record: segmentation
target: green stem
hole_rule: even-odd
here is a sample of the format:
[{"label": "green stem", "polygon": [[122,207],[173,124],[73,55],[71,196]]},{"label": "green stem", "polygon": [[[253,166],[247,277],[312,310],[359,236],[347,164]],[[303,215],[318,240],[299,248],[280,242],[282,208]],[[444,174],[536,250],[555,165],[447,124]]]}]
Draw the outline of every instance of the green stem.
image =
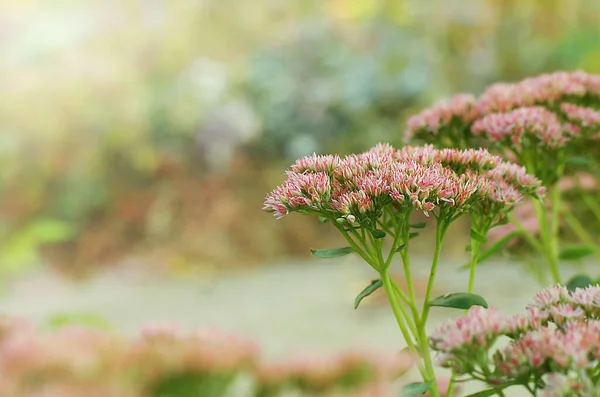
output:
[{"label": "green stem", "polygon": [[[415,325],[420,321],[418,310],[415,303],[417,302],[412,279],[410,265],[410,261],[407,247],[400,252],[403,265],[405,279],[406,281],[410,299],[409,308],[411,311]],[[404,243],[408,245],[410,229],[410,218],[408,215],[403,219],[398,219],[396,226],[396,237],[393,244],[386,262],[385,268],[388,268],[395,253],[401,242],[400,238],[401,236]],[[395,283],[393,284],[398,293],[403,293]]]},{"label": "green stem", "polygon": [[570,211],[563,209],[562,214],[564,218],[566,223],[582,242],[590,246],[594,247],[596,259],[600,262],[600,247],[596,242],[585,229],[581,223]]},{"label": "green stem", "polygon": [[[414,301],[410,302],[404,293],[396,284],[392,279],[392,284],[394,291],[398,296],[399,298],[403,299],[408,306],[411,312],[416,312],[416,305]],[[405,317],[408,325],[413,335],[418,335],[417,325],[419,320],[418,312],[416,318],[414,315],[411,321],[411,319],[406,311],[402,311]]]},{"label": "green stem", "polygon": [[358,245],[346,231],[343,226],[340,225],[335,222],[334,218],[332,223],[333,223],[338,230],[342,233],[346,240],[354,250],[357,253],[370,265],[373,266],[373,259],[366,253]]},{"label": "green stem", "polygon": [[428,337],[426,333],[426,325],[429,313],[430,307],[428,303],[431,299],[436,274],[441,252],[443,240],[447,229],[447,224],[442,218],[438,218],[438,221],[436,229],[436,241],[434,255],[432,262],[422,313],[418,326],[418,337],[417,337],[423,356],[425,367],[432,375],[433,380],[431,388],[431,396],[436,397],[440,395],[438,387],[435,381],[435,376],[433,362],[431,358],[428,341]]},{"label": "green stem", "polygon": [[[406,325],[405,318],[407,318],[408,314],[398,299],[393,287],[392,281],[386,269],[381,272],[381,278],[393,312],[404,339],[412,353],[418,355],[419,351],[414,343],[413,338]],[[431,380],[427,369],[419,365],[419,370],[423,379],[427,381]],[[418,339],[417,334],[413,335]]]},{"label": "green stem", "polygon": [[558,282],[560,282],[560,276],[558,268],[559,248],[560,243],[559,239],[560,225],[560,215],[562,204],[561,195],[561,191],[556,185],[552,190],[552,198],[551,221],[551,250],[553,257],[556,261],[556,271],[558,275]]},{"label": "green stem", "polygon": [[545,256],[548,263],[552,279],[555,284],[561,283],[560,273],[558,267],[558,213],[557,209],[560,203],[556,198],[561,193],[555,194],[558,190],[557,188],[553,188],[552,193],[552,208],[550,221],[549,225],[545,206],[540,200],[534,200],[533,203],[534,209],[539,223],[540,231],[542,254]]},{"label": "green stem", "polygon": [[588,193],[585,193],[581,195],[584,202],[589,208],[595,216],[600,223],[600,206],[596,200]]},{"label": "green stem", "polygon": [[[363,250],[359,245],[342,226],[335,224],[338,229],[353,248],[368,264],[379,272],[399,327],[401,332],[410,351],[414,354],[418,355],[418,350],[413,339],[413,334],[416,339],[417,331],[416,326],[410,322],[410,317],[400,300],[401,298],[411,307],[411,302],[398,288],[396,292],[391,285],[391,280],[387,271],[387,267],[383,261],[382,244],[377,242],[367,233],[358,234],[354,229],[351,232],[364,248]],[[423,367],[419,364],[419,369],[423,377],[427,377],[427,373]],[[391,262],[391,258],[387,259]],[[372,242],[369,245],[368,241]],[[399,244],[396,241],[395,245]]]},{"label": "green stem", "polygon": [[509,216],[511,224],[514,224],[517,229],[525,239],[533,248],[539,252],[543,252],[543,247],[534,235],[526,229],[514,214],[512,212]]},{"label": "green stem", "polygon": [[[410,260],[408,252],[408,249],[403,249],[400,254],[402,261],[408,288],[410,298],[416,303],[416,296],[413,285],[410,264]],[[410,225],[408,217],[403,225],[401,225],[403,234],[403,239],[407,245],[408,244],[410,232]],[[416,311],[412,314],[416,314]]]},{"label": "green stem", "polygon": [[447,229],[447,226],[443,220],[439,219],[436,229],[436,238],[434,256],[432,262],[425,298],[423,306],[420,324],[422,327],[426,323],[428,316],[430,307],[427,303],[430,301],[433,290],[434,283],[442,247],[443,240],[445,233]]},{"label": "green stem", "polygon": [[470,268],[468,285],[467,292],[472,293],[474,285],[475,276],[476,270],[478,263],[478,258],[483,244],[479,241],[471,238],[471,251],[469,267]]}]

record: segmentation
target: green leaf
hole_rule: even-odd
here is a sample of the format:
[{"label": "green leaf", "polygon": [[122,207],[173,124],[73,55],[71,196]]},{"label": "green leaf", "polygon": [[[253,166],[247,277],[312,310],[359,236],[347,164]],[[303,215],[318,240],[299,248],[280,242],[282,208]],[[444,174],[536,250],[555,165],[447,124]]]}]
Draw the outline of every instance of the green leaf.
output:
[{"label": "green leaf", "polygon": [[372,236],[376,239],[380,239],[385,238],[387,234],[383,231],[378,229],[374,229],[376,230],[371,231]]},{"label": "green leaf", "polygon": [[488,242],[488,239],[483,235],[474,229],[472,227],[470,230],[470,235],[471,239],[484,243]]},{"label": "green leaf", "polygon": [[420,235],[419,234],[418,232],[412,232],[410,233],[409,234],[409,240],[414,238]]},{"label": "green leaf", "polygon": [[479,263],[485,260],[504,249],[509,242],[522,234],[520,231],[514,231],[507,234],[501,238],[497,240],[485,250],[479,254],[478,259]]},{"label": "green leaf", "polygon": [[401,388],[399,397],[417,397],[422,395],[426,393],[431,387],[432,381],[427,382],[417,382],[411,383],[406,385]]},{"label": "green leaf", "polygon": [[573,165],[580,166],[584,166],[589,165],[590,161],[588,157],[584,156],[570,156],[566,158],[566,162]]},{"label": "green leaf", "polygon": [[399,246],[395,251],[396,252],[400,252],[406,248],[407,246],[407,244],[403,244]]},{"label": "green leaf", "polygon": [[[501,238],[496,241],[486,249],[479,254],[477,260],[477,264],[478,266],[483,262],[492,256],[496,254],[506,247],[509,242],[522,234],[520,231],[514,231],[507,234]],[[470,266],[467,264],[458,268],[461,270],[468,270]],[[467,251],[470,251],[470,245],[469,245]]]},{"label": "green leaf", "polygon": [[312,255],[318,258],[334,258],[344,256],[349,254],[354,251],[352,247],[341,247],[343,248],[329,249],[325,249],[321,250],[311,249]]},{"label": "green leaf", "polygon": [[480,391],[469,395],[464,397],[487,397],[492,396],[498,394],[498,392],[503,390],[511,386],[519,384],[517,382],[511,381],[513,382],[509,382],[496,386],[495,388],[491,388]]},{"label": "green leaf", "polygon": [[354,309],[357,309],[361,301],[368,296],[378,289],[383,286],[382,280],[378,279],[374,280],[357,295],[354,302]]},{"label": "green leaf", "polygon": [[486,308],[488,307],[488,305],[484,298],[478,295],[470,293],[451,293],[435,298],[427,304],[432,307],[435,306],[442,307],[446,307],[460,309],[464,310],[468,309],[472,306],[477,305]]},{"label": "green leaf", "polygon": [[559,259],[567,261],[574,261],[579,260],[591,255],[595,253],[595,247],[589,245],[579,244],[568,246],[562,249],[559,255]]},{"label": "green leaf", "polygon": [[26,232],[39,243],[57,243],[67,241],[75,237],[76,231],[73,224],[61,220],[51,219],[39,219],[29,225]]},{"label": "green leaf", "polygon": [[425,227],[427,223],[425,222],[418,222],[416,223],[410,224],[410,228],[420,229]]},{"label": "green leaf", "polygon": [[326,217],[319,217],[319,221],[322,223],[326,223],[330,220]]},{"label": "green leaf", "polygon": [[498,389],[490,388],[492,389],[487,389],[471,394],[465,397],[487,397],[492,396],[497,394]]},{"label": "green leaf", "polygon": [[573,291],[577,288],[584,288],[588,287],[593,284],[592,280],[589,276],[585,275],[581,274],[583,275],[576,275],[571,278],[567,283],[566,286],[569,291]]},{"label": "green leaf", "polygon": [[62,313],[51,316],[46,322],[47,328],[54,329],[69,325],[74,325],[90,327],[108,331],[111,328],[106,320],[99,316],[91,313]]}]

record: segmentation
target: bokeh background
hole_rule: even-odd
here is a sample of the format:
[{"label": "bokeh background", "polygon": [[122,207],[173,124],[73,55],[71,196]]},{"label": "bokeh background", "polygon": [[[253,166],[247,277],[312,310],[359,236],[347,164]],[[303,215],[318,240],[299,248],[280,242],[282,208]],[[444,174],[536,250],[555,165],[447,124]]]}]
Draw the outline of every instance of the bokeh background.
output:
[{"label": "bokeh background", "polygon": [[[362,151],[382,140],[400,146],[406,117],[435,101],[462,91],[480,93],[486,85],[562,69],[600,73],[600,2],[593,0],[258,0],[250,2],[230,0],[4,0],[0,5],[0,247],[1,309],[40,318],[60,310],[96,311],[128,331],[149,320],[172,320],[192,325],[203,321],[240,330],[259,337],[294,331],[287,339],[272,339],[281,352],[306,336],[315,339],[313,346],[376,342],[357,331],[352,340],[334,339],[342,327],[334,321],[322,325],[330,334],[315,336],[309,320],[292,326],[272,318],[304,312],[332,319],[344,308],[351,317],[351,301],[370,276],[349,263],[322,264],[309,258],[308,249],[340,241],[327,226],[298,215],[277,221],[261,211],[264,195],[283,180],[283,169],[298,156],[314,153]],[[463,254],[465,242],[458,232],[457,244],[448,243],[447,256]],[[327,288],[338,288],[344,298],[331,307]],[[384,322],[379,331],[395,336],[391,323]],[[280,311],[270,305],[274,298],[286,304]],[[367,327],[372,318],[364,318],[354,327]],[[427,256],[429,243],[422,243],[421,252]],[[339,276],[350,277],[347,287]],[[300,302],[315,302],[302,308]]]}]

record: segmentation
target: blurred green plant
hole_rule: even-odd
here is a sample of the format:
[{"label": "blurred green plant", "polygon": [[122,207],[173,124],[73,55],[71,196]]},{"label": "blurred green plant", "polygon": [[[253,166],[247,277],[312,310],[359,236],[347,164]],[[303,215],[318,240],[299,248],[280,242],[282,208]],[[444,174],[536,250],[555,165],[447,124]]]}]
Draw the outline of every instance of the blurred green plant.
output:
[{"label": "blurred green plant", "polygon": [[[591,72],[600,72],[600,54],[597,45],[600,3],[592,0],[538,2],[531,0],[439,1],[427,5],[416,0],[369,2],[358,0],[335,0],[324,2],[258,0],[245,6],[231,0],[159,2],[122,1],[115,5],[87,0],[49,4],[13,0],[0,4],[0,12],[8,17],[0,23],[8,38],[2,43],[6,60],[0,67],[3,94],[0,104],[0,242],[0,269],[17,269],[39,261],[38,247],[57,246],[67,253],[51,260],[72,267],[71,255],[83,266],[110,262],[159,236],[179,236],[176,211],[191,212],[186,206],[206,205],[206,195],[182,197],[193,185],[215,190],[211,176],[229,167],[229,176],[240,173],[238,158],[242,146],[263,171],[277,163],[316,151],[345,153],[365,149],[381,140],[399,144],[404,116],[435,98],[464,90],[477,92],[491,81],[514,80],[548,70],[582,68]],[[246,192],[231,186],[211,195],[215,202],[234,202],[235,214],[249,215],[265,189],[249,186]],[[233,235],[230,222],[218,219],[207,234],[181,238],[182,251],[198,250],[192,241]],[[61,223],[72,231],[61,238],[38,236],[33,224],[49,219]],[[195,255],[208,262],[216,260],[213,251]],[[286,255],[291,251],[273,251],[272,255]],[[262,250],[248,242],[248,251]],[[203,223],[199,215],[190,222]],[[234,199],[247,196],[242,204]]]},{"label": "blurred green plant", "polygon": [[360,32],[360,39],[345,36],[326,20],[308,21],[300,32],[290,40],[270,47],[253,56],[241,89],[261,121],[261,136],[251,146],[251,153],[273,159],[290,159],[313,151],[322,152],[335,148],[344,151],[353,150],[390,138],[407,107],[414,103],[418,94],[426,89],[430,65],[421,57],[411,57],[411,53],[406,51],[416,39],[405,28],[392,25],[388,20],[371,20]]}]

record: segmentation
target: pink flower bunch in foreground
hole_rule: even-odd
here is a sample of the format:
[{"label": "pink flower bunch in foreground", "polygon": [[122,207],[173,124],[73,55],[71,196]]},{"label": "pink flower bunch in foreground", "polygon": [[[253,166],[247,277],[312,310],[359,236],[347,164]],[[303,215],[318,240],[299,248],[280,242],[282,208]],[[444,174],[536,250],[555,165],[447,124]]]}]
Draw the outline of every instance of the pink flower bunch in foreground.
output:
[{"label": "pink flower bunch in foreground", "polygon": [[600,129],[600,81],[600,75],[591,75],[581,71],[546,74],[524,80],[513,84],[501,83],[492,85],[478,98],[465,94],[460,94],[451,99],[448,103],[438,104],[408,119],[405,139],[420,138],[428,142],[450,146],[464,147],[486,145],[484,140],[475,142],[471,140],[477,136],[497,142],[517,143],[524,134],[537,136],[537,141],[548,144],[552,148],[561,147],[574,137],[583,138],[592,138]]},{"label": "pink flower bunch in foreground", "polygon": [[523,167],[508,163],[482,149],[474,150],[436,149],[432,146],[408,147],[398,150],[387,144],[380,144],[367,152],[342,158],[332,155],[319,156],[315,155],[302,158],[292,165],[287,173],[287,180],[267,195],[263,209],[280,218],[291,212],[298,212],[312,214],[373,229],[376,221],[386,210],[406,215],[414,210],[427,214],[432,213],[439,218],[447,217],[452,218],[468,211],[476,204],[487,209],[493,208],[497,211],[508,210],[526,195],[541,197],[545,191],[538,179],[526,173]]},{"label": "pink flower bunch in foreground", "polygon": [[25,321],[3,316],[0,320],[0,397],[150,397],[175,395],[179,397],[224,397],[241,375],[254,379],[246,395],[258,397],[280,397],[289,392],[304,392],[308,396],[335,397],[389,396],[398,391],[391,388],[391,382],[409,370],[415,360],[409,354],[402,354],[392,357],[380,357],[370,354],[350,353],[330,358],[288,361],[270,365],[263,364],[255,344],[239,337],[208,329],[184,333],[168,327],[156,327],[145,329],[139,337],[131,339],[91,328],[69,326],[53,331],[42,331]]},{"label": "pink flower bunch in foreground", "polygon": [[[442,326],[430,337],[432,349],[440,353],[439,361],[442,366],[454,369],[457,374],[469,378],[483,380],[494,386],[517,384],[547,391],[542,395],[553,396],[556,389],[563,390],[568,387],[575,391],[571,396],[588,396],[600,392],[600,285],[570,291],[559,285],[541,291],[527,307],[527,314],[505,317],[493,308],[473,307],[466,316]],[[498,349],[495,344],[504,340],[509,344]]]}]

